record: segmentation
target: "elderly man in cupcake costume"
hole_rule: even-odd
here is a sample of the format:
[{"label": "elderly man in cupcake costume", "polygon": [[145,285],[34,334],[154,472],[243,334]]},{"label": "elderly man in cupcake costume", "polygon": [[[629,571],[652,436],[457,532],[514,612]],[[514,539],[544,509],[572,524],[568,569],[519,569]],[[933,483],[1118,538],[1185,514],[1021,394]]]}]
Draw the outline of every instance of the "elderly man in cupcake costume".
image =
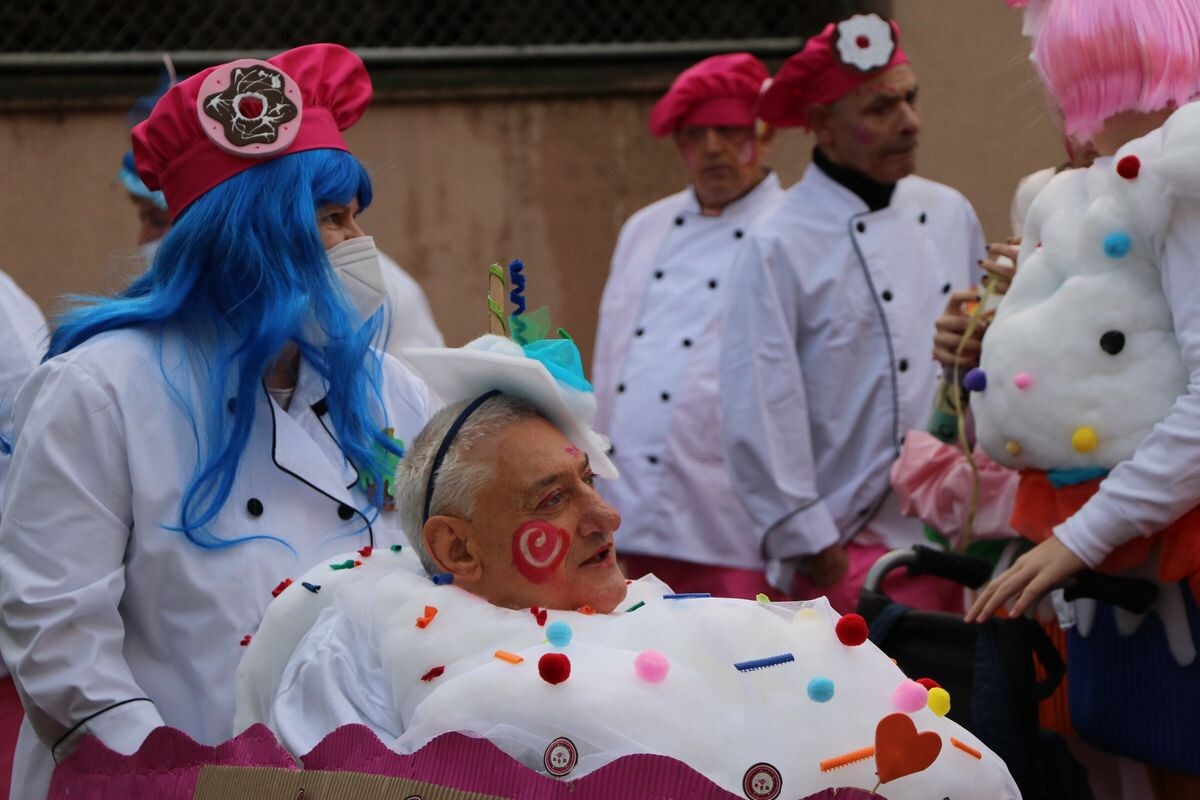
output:
[{"label": "elderly man in cupcake costume", "polygon": [[612,456],[625,478],[602,488],[603,495],[624,515],[619,539],[624,567],[635,577],[653,572],[682,591],[705,591],[725,596],[752,597],[769,589],[756,536],[733,488],[718,430],[717,374],[720,312],[732,269],[744,247],[750,226],[783,195],[777,176],[763,165],[774,131],[756,120],[754,108],[769,73],[763,64],[748,52],[712,56],[685,70],[653,108],[648,125],[653,136],[673,138],[691,185],[635,213],[622,228],[601,303],[594,368],[599,409],[597,427],[612,437]]},{"label": "elderly man in cupcake costume", "polygon": [[414,752],[442,733],[455,731],[487,739],[527,766],[552,777],[572,781],[630,753],[674,756],[725,789],[751,800],[803,797],[834,786],[878,787],[889,800],[927,800],[932,797],[1013,800],[1020,797],[1001,761],[945,715],[951,701],[945,691],[909,679],[868,641],[861,617],[839,618],[824,600],[788,605],[674,592],[651,575],[628,584],[615,565],[612,538],[621,517],[597,493],[592,480],[617,477],[602,439],[590,430],[593,402],[573,343],[561,339],[521,346],[491,335],[460,350],[408,351],[411,361],[448,404],[412,443],[401,469],[398,494],[409,521],[411,547],[353,551],[297,577],[272,604],[239,670],[237,730],[266,721],[293,754],[304,756],[335,728],[364,723],[397,752]]},{"label": "elderly man in cupcake costume", "polygon": [[[723,328],[720,367],[720,420],[735,488],[751,519],[763,553],[782,567],[772,580],[804,599],[826,593],[837,610],[853,610],[867,569],[882,553],[923,541],[920,523],[904,517],[889,485],[889,470],[906,430],[924,429],[939,377],[927,347],[949,293],[970,286],[984,252],[983,234],[971,205],[955,190],[914,176],[920,121],[916,110],[917,78],[898,42],[898,26],[871,13],[831,25],[785,62],[760,100],[758,115],[771,125],[809,129],[817,139],[811,165],[775,208],[760,219],[732,276]],[[929,609],[961,607],[959,593],[945,582],[894,575],[885,587],[900,602]],[[798,565],[801,573],[791,586],[787,575]]]}]

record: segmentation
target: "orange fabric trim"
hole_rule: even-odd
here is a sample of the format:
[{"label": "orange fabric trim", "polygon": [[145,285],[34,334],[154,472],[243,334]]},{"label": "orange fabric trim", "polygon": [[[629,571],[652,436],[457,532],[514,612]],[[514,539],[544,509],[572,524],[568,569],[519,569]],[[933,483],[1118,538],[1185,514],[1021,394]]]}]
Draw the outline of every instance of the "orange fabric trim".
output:
[{"label": "orange fabric trim", "polygon": [[[1150,537],[1138,537],[1112,552],[1098,568],[1102,572],[1118,572],[1145,562],[1155,542],[1162,542],[1158,574],[1163,582],[1176,582],[1187,579],[1196,598],[1200,602],[1200,506],[1197,506],[1163,530]],[[1098,491],[1102,478],[1056,489],[1045,472],[1038,470],[1024,470],[1021,475],[1010,525],[1025,538],[1038,543],[1052,536],[1053,528],[1076,513]]]}]

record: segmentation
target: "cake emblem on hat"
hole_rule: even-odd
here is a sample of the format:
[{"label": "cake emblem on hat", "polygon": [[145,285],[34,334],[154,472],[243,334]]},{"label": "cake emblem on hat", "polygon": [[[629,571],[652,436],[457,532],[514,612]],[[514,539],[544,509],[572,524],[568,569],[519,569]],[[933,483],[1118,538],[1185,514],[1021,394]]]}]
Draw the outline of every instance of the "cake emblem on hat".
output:
[{"label": "cake emblem on hat", "polygon": [[201,126],[212,141],[220,148],[235,155],[254,157],[270,155],[290,145],[298,132],[302,108],[299,89],[287,74],[266,62],[244,59],[221,66],[209,75],[201,88],[198,98]]},{"label": "cake emblem on hat", "polygon": [[897,46],[892,27],[889,23],[876,14],[860,14],[851,17],[838,24],[836,28],[836,52],[840,61],[846,66],[862,72],[867,72],[884,67],[890,62]]}]

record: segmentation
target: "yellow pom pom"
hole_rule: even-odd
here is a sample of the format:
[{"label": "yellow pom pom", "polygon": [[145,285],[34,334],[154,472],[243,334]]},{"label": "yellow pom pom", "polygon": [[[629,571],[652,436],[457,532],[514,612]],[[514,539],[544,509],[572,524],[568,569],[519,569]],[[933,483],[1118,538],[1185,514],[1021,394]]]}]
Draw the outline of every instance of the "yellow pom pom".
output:
[{"label": "yellow pom pom", "polygon": [[1012,440],[1008,440],[1005,444],[1005,449],[1010,456],[1018,457],[1022,454],[1023,450],[1019,442]]},{"label": "yellow pom pom", "polygon": [[796,612],[793,618],[793,622],[811,621],[819,619],[819,614],[815,609],[809,608],[802,608]]},{"label": "yellow pom pom", "polygon": [[1098,445],[1098,438],[1094,429],[1087,426],[1076,429],[1071,438],[1072,447],[1078,452],[1083,453],[1088,453],[1094,451]]},{"label": "yellow pom pom", "polygon": [[940,687],[936,687],[929,690],[927,704],[930,710],[939,716],[944,716],[950,711],[950,695],[946,690]]},{"label": "yellow pom pom", "polygon": [[757,593],[756,598],[757,602],[766,605],[771,603],[770,598],[766,594],[762,593]]}]

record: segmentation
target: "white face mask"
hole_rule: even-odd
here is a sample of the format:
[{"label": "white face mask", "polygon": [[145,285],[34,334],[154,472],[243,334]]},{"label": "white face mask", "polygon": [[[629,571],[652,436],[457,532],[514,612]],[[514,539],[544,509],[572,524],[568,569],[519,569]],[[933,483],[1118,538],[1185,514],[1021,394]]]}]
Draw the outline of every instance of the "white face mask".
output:
[{"label": "white face mask", "polygon": [[139,254],[144,261],[144,265],[148,268],[153,262],[154,257],[161,243],[161,238],[144,243],[138,247]]},{"label": "white face mask", "polygon": [[387,289],[374,240],[372,236],[361,236],[348,239],[327,250],[326,254],[337,276],[362,320],[366,320],[382,306],[387,297]]}]

